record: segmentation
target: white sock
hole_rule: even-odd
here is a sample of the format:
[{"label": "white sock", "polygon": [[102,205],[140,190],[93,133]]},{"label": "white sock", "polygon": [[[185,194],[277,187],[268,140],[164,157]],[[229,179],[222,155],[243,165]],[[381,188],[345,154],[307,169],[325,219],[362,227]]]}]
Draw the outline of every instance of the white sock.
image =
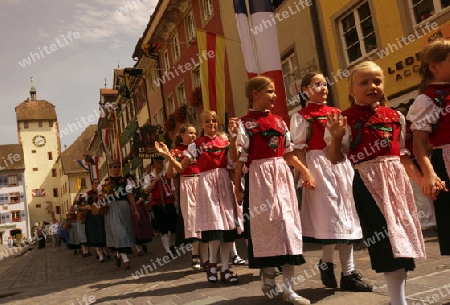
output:
[{"label": "white sock", "polygon": [[103,253],[102,248],[98,247],[94,248],[96,249],[96,253],[98,254],[100,260],[102,260],[104,258],[104,254]]},{"label": "white sock", "polygon": [[275,267],[266,267],[261,269],[263,273],[264,273],[269,276],[272,276],[269,278],[270,277],[265,277],[265,279],[264,283],[269,285],[271,286],[275,286]]},{"label": "white sock", "polygon": [[237,251],[236,244],[235,242],[232,243],[231,256],[232,258],[238,255]]},{"label": "white sock", "polygon": [[351,244],[339,244],[338,243],[337,248],[339,255],[341,266],[342,272],[344,276],[349,276],[354,269],[353,250],[353,245]]},{"label": "white sock", "polygon": [[162,234],[160,235],[163,246],[166,252],[168,253],[172,252],[170,250],[170,240],[168,234]]},{"label": "white sock", "polygon": [[125,263],[129,261],[128,256],[127,258],[127,254],[123,253],[120,253],[120,254],[122,258],[123,263]]},{"label": "white sock", "polygon": [[[333,258],[334,252],[336,245],[334,244],[325,244],[327,245],[323,245],[322,254],[322,259],[321,257],[322,262],[331,263],[333,263]],[[284,274],[284,269],[283,272]]]},{"label": "white sock", "polygon": [[285,292],[289,292],[293,291],[292,282],[294,274],[294,265],[286,264],[285,263],[282,267],[283,275],[283,289],[281,289]]},{"label": "white sock", "polygon": [[391,272],[385,272],[384,275],[386,281],[390,299],[390,305],[407,305],[406,297],[405,293],[406,279],[406,273],[405,269],[401,269]]}]

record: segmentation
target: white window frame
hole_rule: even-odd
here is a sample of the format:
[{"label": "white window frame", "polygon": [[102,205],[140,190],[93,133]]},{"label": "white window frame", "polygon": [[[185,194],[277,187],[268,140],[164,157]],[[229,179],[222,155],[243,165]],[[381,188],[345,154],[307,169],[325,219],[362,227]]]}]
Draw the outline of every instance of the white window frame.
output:
[{"label": "white window frame", "polygon": [[163,68],[166,73],[169,72],[170,68],[170,61],[168,53],[168,51],[167,49],[163,51],[162,56],[162,57],[164,68]]},{"label": "white window frame", "polygon": [[[373,21],[373,14],[370,5],[369,1],[364,1],[356,7],[337,18],[340,36],[342,41],[343,51],[345,58],[347,64],[351,64],[359,60],[364,57],[373,52],[377,49],[378,45],[378,39],[376,35],[375,27]],[[355,21],[355,27],[357,32],[359,45],[361,53],[360,57],[350,61],[348,53],[349,46],[346,45],[342,23],[343,19],[353,14]],[[373,34],[377,40],[377,46],[373,50],[367,51],[365,45],[364,41],[363,32],[361,28],[361,22],[359,14],[358,9],[365,4],[369,5],[370,15],[372,19]]]},{"label": "white window frame", "polygon": [[200,65],[196,65],[191,71],[192,79],[192,86],[194,89],[198,87],[201,87],[200,69]]},{"label": "white window frame", "polygon": [[295,51],[293,49],[286,54],[288,54],[282,61],[281,66],[283,67],[286,63],[289,67],[289,70],[284,72],[282,68],[283,80],[285,86],[286,96],[287,100],[290,101],[293,97],[289,89],[292,82],[299,79],[300,77],[299,72],[300,68],[298,64],[298,62]]},{"label": "white window frame", "polygon": [[176,107],[176,102],[172,94],[168,96],[167,101],[167,108],[168,114],[172,114],[175,111]]},{"label": "white window frame", "polygon": [[188,13],[185,18],[185,24],[186,32],[187,42],[190,42],[196,38],[196,28],[194,16],[192,11]]},{"label": "white window frame", "polygon": [[213,13],[213,5],[212,0],[200,0],[200,6],[201,10],[202,22],[204,23],[207,21],[212,17]]},{"label": "white window frame", "polygon": [[172,44],[171,42],[172,47],[173,59],[174,62],[178,61],[181,55],[180,42],[179,44],[178,34],[175,34],[172,38],[171,40]]},{"label": "white window frame", "polygon": [[442,6],[442,0],[431,0],[433,4],[433,8],[434,10],[435,11],[431,12],[430,16],[425,19],[424,19],[419,22],[417,22],[416,17],[414,10],[414,8],[424,2],[430,0],[422,0],[418,3],[414,5],[412,4],[413,0],[408,0],[408,6],[411,18],[414,25],[418,25],[425,22],[429,22],[432,19],[437,16],[443,11],[445,10],[445,11],[450,9],[450,5],[444,8]]},{"label": "white window frame", "polygon": [[177,91],[177,98],[179,102],[179,103],[177,104],[182,105],[187,103],[186,96],[186,92],[184,82],[182,82],[179,86],[178,85],[176,89]]}]

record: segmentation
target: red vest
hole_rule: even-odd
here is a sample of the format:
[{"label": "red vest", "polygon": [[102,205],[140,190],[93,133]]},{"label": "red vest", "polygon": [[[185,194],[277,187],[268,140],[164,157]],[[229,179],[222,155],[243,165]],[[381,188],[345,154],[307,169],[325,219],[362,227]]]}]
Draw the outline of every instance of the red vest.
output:
[{"label": "red vest", "polygon": [[352,140],[349,151],[347,153],[349,160],[354,164],[381,156],[400,156],[400,149],[399,138],[401,131],[401,126],[399,121],[400,117],[399,113],[391,108],[380,106],[375,110],[372,110],[370,106],[363,106],[355,105],[342,112],[342,115],[347,117],[347,123],[351,130]]},{"label": "red vest", "polygon": [[202,172],[207,171],[218,168],[227,168],[227,156],[229,141],[220,137],[216,135],[212,138],[207,136],[203,136],[199,138],[195,141],[198,156],[197,157],[197,165],[201,173]]},{"label": "red vest", "polygon": [[[151,205],[153,206],[158,204],[162,202],[162,195],[164,192],[164,200],[166,204],[173,204],[174,200],[174,199],[171,193],[172,184],[171,179],[168,179],[166,175],[164,177],[166,181],[167,185],[165,187],[160,179],[155,187],[151,192]],[[165,188],[168,188],[167,192],[170,192],[170,196],[167,196]],[[151,182],[152,180],[153,182],[154,178],[152,175]]]},{"label": "red vest", "polygon": [[285,139],[285,134],[287,130],[281,117],[274,115],[269,112],[249,111],[249,113],[243,117],[241,119],[247,134],[250,139],[250,144],[248,153],[249,161],[253,160],[269,158],[279,157],[284,155]]},{"label": "red vest", "polygon": [[330,107],[325,104],[319,104],[310,102],[307,106],[299,111],[298,112],[304,119],[308,121],[308,132],[306,140],[306,144],[308,145],[308,150],[323,150],[326,146],[324,139],[324,135],[327,123],[327,115],[334,111],[338,114],[339,109],[332,107]]},{"label": "red vest", "polygon": [[[186,157],[183,153],[187,148],[188,146],[184,144],[180,144],[179,146],[171,150],[171,152],[175,159],[179,162]],[[197,165],[196,161],[193,161],[195,162],[190,163],[188,167],[182,172],[181,171],[180,176],[193,175],[201,173]]]},{"label": "red vest", "polygon": [[422,93],[430,97],[434,104],[440,107],[441,110],[439,114],[434,114],[439,117],[437,124],[433,125],[432,130],[430,134],[429,140],[432,146],[439,146],[444,145],[450,143],[450,84],[430,84]]}]

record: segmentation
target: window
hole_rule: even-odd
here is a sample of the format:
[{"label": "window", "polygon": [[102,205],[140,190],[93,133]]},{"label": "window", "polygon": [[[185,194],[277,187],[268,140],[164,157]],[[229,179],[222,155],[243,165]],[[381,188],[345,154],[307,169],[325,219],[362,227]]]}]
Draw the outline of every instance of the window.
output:
[{"label": "window", "polygon": [[180,48],[179,41],[177,33],[172,39],[172,49],[173,57],[174,61],[177,61],[180,57]]},{"label": "window", "polygon": [[164,120],[164,112],[162,108],[161,108],[159,112],[159,122],[163,122]]},{"label": "window", "polygon": [[34,168],[31,170],[35,171],[38,171],[38,168]]},{"label": "window", "polygon": [[43,124],[40,120],[38,123],[38,127],[43,127]]},{"label": "window", "polygon": [[53,127],[53,121],[50,120],[48,121],[49,127]]},{"label": "window", "polygon": [[61,206],[56,206],[55,209],[55,213],[57,214],[61,214]]},{"label": "window", "polygon": [[201,86],[200,71],[200,65],[197,65],[192,71],[192,82],[193,88],[196,88]]},{"label": "window", "polygon": [[52,170],[52,177],[57,177],[57,171],[54,167]]},{"label": "window", "polygon": [[187,41],[189,42],[194,39],[195,39],[196,35],[196,31],[195,20],[194,21],[192,10],[185,18],[185,24]]},{"label": "window", "polygon": [[58,189],[57,188],[53,188],[53,197],[58,197]]},{"label": "window", "polygon": [[36,204],[36,208],[41,208],[41,204]]},{"label": "window", "polygon": [[418,24],[427,19],[438,13],[444,9],[450,6],[450,0],[410,0],[410,7],[411,15],[414,19],[415,24]]},{"label": "window", "polygon": [[8,186],[8,177],[6,176],[0,176],[0,187]]},{"label": "window", "polygon": [[175,101],[172,95],[170,95],[167,99],[167,110],[169,114],[172,114],[175,110],[176,106],[175,105]]},{"label": "window", "polygon": [[180,105],[186,104],[186,97],[184,83],[181,83],[177,88],[177,97]]},{"label": "window", "polygon": [[290,50],[282,59],[282,72],[285,89],[287,101],[289,101],[289,105],[293,108],[299,104],[292,105],[292,102],[297,96],[296,92],[291,92],[290,87],[293,83],[301,78],[296,54],[295,54],[294,50]]},{"label": "window", "polygon": [[170,63],[168,53],[166,49],[163,53],[163,62],[164,66],[163,68],[166,73],[170,70]]},{"label": "window", "polygon": [[24,122],[24,128],[27,128],[25,129],[29,128],[29,126],[28,122]]},{"label": "window", "polygon": [[20,222],[21,220],[21,212],[16,210],[17,211],[11,211],[11,218],[12,222]]},{"label": "window", "polygon": [[343,40],[344,51],[346,58],[348,64],[364,56],[377,48],[377,42],[376,38],[370,10],[369,2],[364,3],[341,18],[339,22],[341,36]]},{"label": "window", "polygon": [[36,150],[32,150],[32,153],[36,153]]},{"label": "window", "polygon": [[16,175],[9,175],[8,178],[8,186],[17,186],[18,184],[18,176]]},{"label": "window", "polygon": [[48,160],[53,160],[52,152],[48,152]]},{"label": "window", "polygon": [[32,197],[44,197],[45,195],[45,189],[32,189]]},{"label": "window", "polygon": [[19,174],[18,177],[18,179],[19,185],[23,185],[24,184],[23,181],[23,175]]},{"label": "window", "polygon": [[212,0],[200,0],[200,5],[201,11],[202,21],[205,22],[210,19],[213,13],[213,7]]},{"label": "window", "polygon": [[13,192],[15,193],[10,193],[9,196],[9,203],[19,203],[20,201],[20,193],[18,192]]},{"label": "window", "polygon": [[9,198],[8,194],[0,194],[0,203],[7,203],[9,202]]}]

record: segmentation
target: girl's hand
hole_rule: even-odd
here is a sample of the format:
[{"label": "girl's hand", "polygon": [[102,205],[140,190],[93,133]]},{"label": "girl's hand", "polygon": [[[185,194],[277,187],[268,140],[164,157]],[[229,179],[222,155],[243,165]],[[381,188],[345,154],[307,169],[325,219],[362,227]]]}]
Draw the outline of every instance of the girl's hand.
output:
[{"label": "girl's hand", "polygon": [[157,151],[157,152],[166,157],[168,157],[170,156],[170,152],[166,144],[162,142],[159,142],[155,141],[155,148]]},{"label": "girl's hand", "polygon": [[423,193],[433,201],[437,199],[438,194],[442,191],[448,192],[448,189],[446,188],[445,181],[443,181],[434,173],[430,175],[424,175],[421,180],[421,188]]},{"label": "girl's hand", "polygon": [[237,124],[238,118],[232,117],[234,118],[229,118],[228,130],[229,132],[230,137],[235,137],[237,136],[238,122]]},{"label": "girl's hand", "polygon": [[315,181],[314,177],[313,177],[308,169],[306,169],[305,172],[302,173],[302,187],[307,188],[313,190],[315,189]]},{"label": "girl's hand", "polygon": [[239,188],[235,188],[235,194],[237,202],[240,206],[242,206],[244,198],[244,192]]},{"label": "girl's hand", "polygon": [[340,112],[335,113],[334,110],[331,114],[327,115],[327,128],[329,131],[332,137],[335,138],[342,139],[345,134],[346,129],[347,125],[347,119],[348,118],[344,117],[341,118]]}]

